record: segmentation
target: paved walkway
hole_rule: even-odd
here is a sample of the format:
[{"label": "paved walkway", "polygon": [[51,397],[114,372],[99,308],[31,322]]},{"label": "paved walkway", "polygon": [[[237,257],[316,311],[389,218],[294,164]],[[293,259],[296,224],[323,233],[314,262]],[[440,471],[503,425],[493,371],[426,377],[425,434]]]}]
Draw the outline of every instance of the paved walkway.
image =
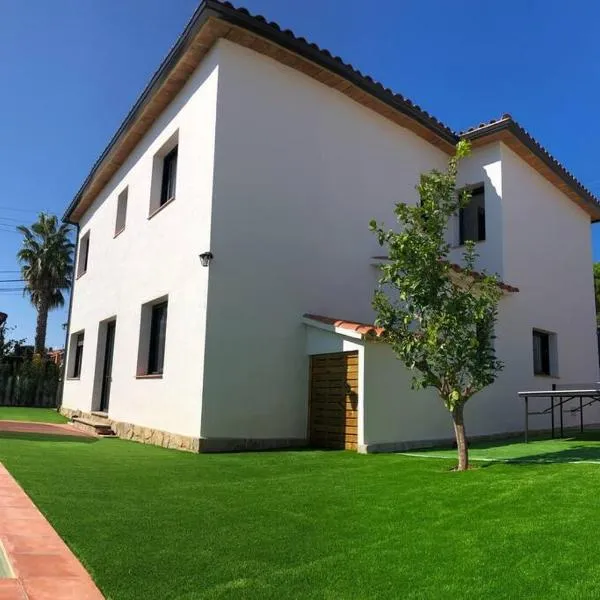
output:
[{"label": "paved walkway", "polygon": [[[20,421],[0,420],[0,432],[32,433],[80,437],[97,439],[96,436],[91,435],[79,430],[68,424],[34,423],[36,422]],[[2,600],[1,595],[0,600]]]},{"label": "paved walkway", "polygon": [[[15,578],[0,579],[0,600],[104,600],[102,595],[85,569],[23,490],[4,467],[0,463],[0,540],[6,552]],[[51,427],[65,427],[59,424]],[[35,425],[28,422],[22,425]]]}]

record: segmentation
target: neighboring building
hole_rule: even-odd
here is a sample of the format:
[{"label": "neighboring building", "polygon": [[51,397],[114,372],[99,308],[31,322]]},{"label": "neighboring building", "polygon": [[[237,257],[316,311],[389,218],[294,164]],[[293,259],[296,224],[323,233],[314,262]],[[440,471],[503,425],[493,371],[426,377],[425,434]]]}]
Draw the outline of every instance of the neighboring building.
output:
[{"label": "neighboring building", "polygon": [[[594,382],[598,376],[590,223],[600,218],[597,200],[508,115],[457,135],[427,113],[316,46],[242,10],[210,0],[202,4],[70,204],[64,219],[79,226],[79,242],[62,407],[65,414],[106,412],[119,435],[162,445],[204,450],[275,447],[305,443],[377,451],[453,438],[450,416],[433,393],[411,391],[409,374],[380,339],[371,305],[381,250],[367,226],[372,218],[394,225],[393,202],[417,200],[415,185],[422,171],[444,168],[459,138],[472,140],[473,154],[461,164],[460,183],[474,187],[474,202],[449,229],[456,245],[469,238],[478,241],[479,267],[497,273],[506,284],[497,327],[497,353],[506,366],[497,382],[467,404],[467,426],[471,436],[521,431],[524,411],[516,391],[549,388],[552,383]],[[549,417],[539,418],[532,426],[549,428]],[[598,411],[591,407],[585,418],[598,421]],[[566,424],[577,423],[577,416],[568,414]]]},{"label": "neighboring building", "polygon": [[47,359],[52,362],[58,366],[60,366],[63,364],[64,356],[64,348],[57,349],[49,348],[47,352]]}]

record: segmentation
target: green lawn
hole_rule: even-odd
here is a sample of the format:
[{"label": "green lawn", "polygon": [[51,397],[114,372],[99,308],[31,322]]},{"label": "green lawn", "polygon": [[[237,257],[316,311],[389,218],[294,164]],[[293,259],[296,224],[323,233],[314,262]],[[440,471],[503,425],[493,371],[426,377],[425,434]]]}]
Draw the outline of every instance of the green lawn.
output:
[{"label": "green lawn", "polygon": [[600,527],[600,465],[559,463],[487,463],[466,473],[449,472],[454,461],[396,455],[361,456],[350,452],[279,452],[197,456],[118,440],[83,441],[72,438],[45,438],[4,434],[0,439],[0,458],[83,561],[107,597],[112,600],[281,599],[333,600],[394,599],[508,599],[523,598],[574,599],[598,597],[600,578],[596,549]]},{"label": "green lawn", "polygon": [[29,421],[48,423],[66,423],[68,420],[54,409],[42,408],[7,407],[6,407],[0,407],[0,420]]}]

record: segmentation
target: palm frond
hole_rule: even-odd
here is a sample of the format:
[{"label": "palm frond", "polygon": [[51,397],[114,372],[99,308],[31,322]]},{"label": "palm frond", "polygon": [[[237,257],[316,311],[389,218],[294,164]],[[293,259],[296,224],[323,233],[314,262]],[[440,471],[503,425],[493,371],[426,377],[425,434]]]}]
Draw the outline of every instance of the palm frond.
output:
[{"label": "palm frond", "polygon": [[22,243],[17,255],[18,260],[21,266],[21,273],[25,282],[24,294],[29,296],[32,303],[36,307],[43,303],[52,308],[64,305],[63,291],[69,289],[72,280],[73,258],[74,245],[70,238],[70,230],[68,225],[59,223],[56,216],[45,213],[39,213],[37,221],[29,227],[23,225],[16,227],[23,236]]}]

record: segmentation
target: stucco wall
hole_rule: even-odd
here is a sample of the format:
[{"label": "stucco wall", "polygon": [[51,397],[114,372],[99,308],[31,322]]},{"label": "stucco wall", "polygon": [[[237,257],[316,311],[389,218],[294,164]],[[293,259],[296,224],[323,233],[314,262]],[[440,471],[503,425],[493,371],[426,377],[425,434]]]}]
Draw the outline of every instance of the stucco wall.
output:
[{"label": "stucco wall", "polygon": [[[89,271],[76,281],[70,333],[86,330],[81,379],[65,381],[64,407],[87,411],[94,409],[101,358],[98,323],[117,316],[110,415],[113,419],[186,435],[214,439],[227,438],[292,439],[306,436],[308,391],[308,356],[319,348],[340,346],[335,334],[308,333],[300,317],[307,312],[365,322],[372,322],[371,300],[377,276],[372,257],[383,253],[367,226],[372,217],[393,226],[393,202],[417,200],[415,186],[422,171],[445,168],[447,156],[420,138],[310,78],[250,50],[221,40],[98,198],[81,223],[81,237],[90,231]],[[495,385],[468,404],[467,415],[469,432],[482,435],[521,428],[522,406],[515,393],[520,389],[549,387],[552,382],[588,382],[598,377],[591,267],[589,217],[501,144],[476,150],[461,166],[459,184],[484,183],[486,198],[486,241],[479,245],[479,268],[485,267],[522,291],[502,299],[496,350],[507,366]],[[388,347],[378,344],[361,345],[360,444],[449,437],[452,431],[449,417],[434,396],[415,399],[408,373],[399,368]],[[164,378],[153,380],[136,379],[141,305],[167,294],[169,302]],[[180,131],[176,201],[148,221],[153,158],[175,131]],[[533,377],[531,329],[535,327],[558,333],[560,381]],[[127,228],[113,240],[118,194],[129,185]],[[210,249],[215,256],[208,270],[200,266],[198,254]],[[588,420],[599,420],[593,410],[587,413]]]},{"label": "stucco wall", "polygon": [[393,202],[416,199],[415,185],[422,170],[445,167],[446,155],[423,140],[317,82],[252,51],[222,40],[218,46],[220,66],[215,173],[215,193],[212,221],[214,259],[210,269],[202,437],[304,437],[306,430],[308,365],[301,314],[309,312],[369,322],[373,317],[370,303],[377,275],[370,258],[382,252],[367,226],[371,218],[393,222]]},{"label": "stucco wall", "polygon": [[[524,421],[523,401],[516,394],[524,390],[550,389],[552,385],[590,384],[598,379],[598,365],[592,273],[591,238],[589,216],[502,144],[482,152],[475,152],[461,173],[464,182],[474,183],[472,167],[478,165],[492,176],[489,181],[498,197],[492,196],[492,202],[500,201],[501,210],[490,209],[488,187],[486,182],[486,205],[487,231],[492,235],[497,226],[503,230],[503,240],[497,247],[501,255],[487,256],[488,241],[478,245],[481,255],[479,266],[500,273],[506,282],[519,288],[520,293],[504,295],[500,302],[498,323],[496,329],[496,352],[506,366],[495,383],[469,401],[465,413],[467,433],[471,435],[486,435],[522,430]],[[364,443],[368,445],[451,438],[453,434],[450,416],[434,392],[410,390],[410,374],[395,358],[389,347],[384,344],[366,344],[365,351]],[[555,332],[558,340],[558,377],[535,376],[533,372],[532,328]],[[600,406],[593,405],[584,409],[585,423],[600,423]],[[531,429],[550,428],[550,415],[530,417]],[[564,426],[578,426],[580,415],[564,412]],[[531,410],[547,409],[548,399],[531,400]],[[559,412],[555,413],[558,427]]]},{"label": "stucco wall", "polygon": [[[515,298],[515,311],[506,327],[506,334],[515,339],[515,352],[506,358],[507,364],[515,368],[520,364],[527,367],[519,370],[519,385],[524,388],[545,389],[553,383],[560,385],[595,382],[598,378],[598,359],[592,267],[591,229],[589,216],[585,212],[521,160],[503,144],[502,151],[506,243],[504,249],[505,279],[521,289]],[[531,341],[532,327],[557,333],[558,367],[559,378],[534,377],[532,373]],[[600,421],[600,406],[593,406],[585,411],[589,419]]]},{"label": "stucco wall", "polygon": [[[474,149],[471,154],[460,162],[457,183],[459,187],[483,184],[485,197],[486,233],[486,240],[477,244],[478,259],[477,264],[477,269],[485,269],[491,273],[496,273],[503,279],[503,249],[504,241],[502,199],[502,177],[500,144],[494,144],[489,146]],[[451,220],[449,230],[452,242],[458,246],[459,236],[458,217]],[[450,260],[457,263],[462,263],[462,255],[464,248],[458,247],[450,254]]]},{"label": "stucco wall", "polygon": [[[143,139],[133,153],[96,200],[81,222],[81,237],[90,231],[90,248],[88,270],[75,284],[70,332],[86,330],[81,379],[65,381],[63,403],[66,408],[88,411],[95,408],[91,399],[99,396],[93,385],[97,369],[102,369],[103,341],[98,339],[99,322],[116,316],[117,321],[109,414],[112,419],[195,437],[199,437],[203,373],[207,283],[209,270],[200,266],[198,255],[210,247],[210,229],[218,71],[215,53],[211,53]],[[136,380],[141,308],[142,304],[167,295],[169,302],[163,379]],[[154,156],[178,129],[179,139],[176,200],[148,220]],[[126,229],[114,239],[117,197],[125,186],[129,186]]]},{"label": "stucco wall", "polygon": [[[365,388],[364,443],[368,445],[385,443],[448,439],[453,437],[451,416],[433,390],[411,390],[411,373],[397,359],[388,345],[381,343],[368,343],[365,349]],[[506,366],[494,384],[472,398],[467,404],[465,411],[466,426],[468,435],[489,435],[522,430],[524,420],[523,401],[518,398],[517,392],[523,389],[523,373],[533,370],[530,343],[524,348],[519,347],[523,340],[515,338],[509,325],[515,318],[515,311],[520,310],[515,300],[516,294],[504,295],[500,302],[495,344],[498,357],[505,361]],[[531,428],[549,427],[549,419],[531,418]],[[520,356],[520,361],[512,361],[511,357],[516,353]]]}]

